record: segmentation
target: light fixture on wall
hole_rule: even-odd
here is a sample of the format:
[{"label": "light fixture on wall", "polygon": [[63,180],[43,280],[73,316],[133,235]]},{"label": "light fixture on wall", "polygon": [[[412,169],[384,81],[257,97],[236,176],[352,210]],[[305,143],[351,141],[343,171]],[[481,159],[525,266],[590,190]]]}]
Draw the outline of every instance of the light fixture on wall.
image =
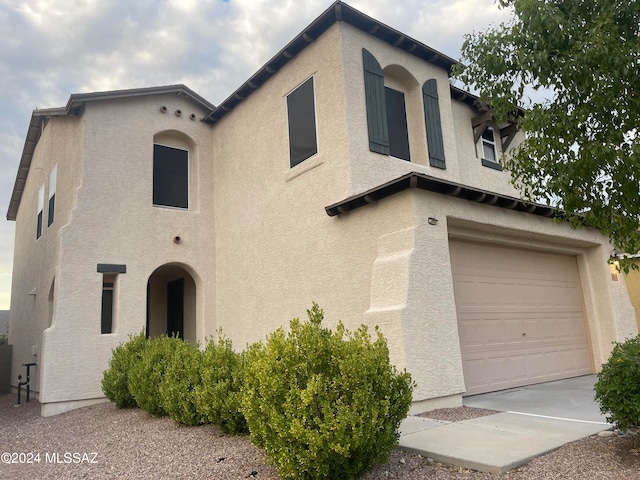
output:
[{"label": "light fixture on wall", "polygon": [[428,217],[428,221],[429,225],[430,225],[434,226],[438,224],[438,219],[434,217]]},{"label": "light fixture on wall", "polygon": [[618,274],[620,271],[620,264],[619,260],[622,252],[616,249],[611,252],[608,262],[610,266],[611,281],[618,281]]}]

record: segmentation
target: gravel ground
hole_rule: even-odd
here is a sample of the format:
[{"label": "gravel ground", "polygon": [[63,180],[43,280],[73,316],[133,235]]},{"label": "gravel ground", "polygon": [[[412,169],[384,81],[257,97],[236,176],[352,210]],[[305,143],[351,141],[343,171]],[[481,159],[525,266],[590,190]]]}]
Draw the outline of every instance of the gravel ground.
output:
[{"label": "gravel ground", "polygon": [[[110,403],[103,403],[48,418],[39,417],[39,405],[35,401],[15,407],[15,395],[1,395],[0,400],[0,453],[33,454],[30,464],[0,464],[0,479],[160,479],[213,479],[218,480],[251,478],[276,480],[280,478],[272,467],[265,464],[265,455],[250,443],[249,438],[226,435],[214,426],[187,427],[179,425],[167,418],[155,418],[138,409],[118,410]],[[419,456],[395,450],[387,463],[379,465],[363,476],[362,480],[398,479],[403,480],[434,479],[442,480],[507,479],[640,479],[640,436],[592,437],[567,445],[520,468],[501,475],[486,474],[440,464]],[[494,413],[490,411],[462,407],[438,410],[424,415],[441,420],[456,421]],[[16,461],[29,460],[26,455],[14,455]]]}]

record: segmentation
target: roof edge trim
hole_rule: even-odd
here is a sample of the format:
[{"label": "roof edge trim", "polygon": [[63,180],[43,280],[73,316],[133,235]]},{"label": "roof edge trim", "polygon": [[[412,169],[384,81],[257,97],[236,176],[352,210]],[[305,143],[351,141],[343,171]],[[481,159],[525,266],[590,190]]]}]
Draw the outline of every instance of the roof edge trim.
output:
[{"label": "roof edge trim", "polygon": [[338,216],[408,189],[415,188],[460,198],[470,201],[545,217],[553,218],[562,216],[563,212],[551,206],[536,203],[528,202],[518,198],[463,185],[417,172],[411,172],[359,194],[347,198],[324,208],[328,216]]},{"label": "roof edge trim", "polygon": [[202,120],[213,124],[219,120],[242,101],[238,97],[246,98],[255,89],[264,83],[294,57],[322,34],[336,22],[345,22],[366,33],[380,39],[393,46],[424,60],[437,65],[444,69],[450,74],[452,66],[458,63],[456,60],[412,38],[365,14],[341,1],[337,0],[314,20],[252,76],[226,99],[212,112]]},{"label": "roof edge trim", "polygon": [[33,155],[42,131],[43,124],[48,117],[69,115],[76,116],[84,103],[88,102],[150,95],[171,94],[185,95],[206,111],[205,116],[214,111],[216,107],[205,99],[183,84],[119,90],[76,94],[71,94],[65,107],[35,109],[32,113],[10,201],[6,216],[7,220],[12,221],[16,220],[19,207],[29,171]]}]

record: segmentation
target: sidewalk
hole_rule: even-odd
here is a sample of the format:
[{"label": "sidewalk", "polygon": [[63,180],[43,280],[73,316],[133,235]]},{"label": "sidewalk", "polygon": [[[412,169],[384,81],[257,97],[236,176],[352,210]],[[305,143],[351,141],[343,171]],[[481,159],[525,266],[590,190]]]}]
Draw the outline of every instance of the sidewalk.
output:
[{"label": "sidewalk", "polygon": [[404,420],[400,429],[400,448],[440,462],[489,473],[502,473],[524,464],[536,457],[557,449],[563,445],[612,428],[593,407],[593,390],[594,376],[586,376],[473,397],[464,400],[465,405],[504,411],[497,414],[453,423],[412,416]]}]

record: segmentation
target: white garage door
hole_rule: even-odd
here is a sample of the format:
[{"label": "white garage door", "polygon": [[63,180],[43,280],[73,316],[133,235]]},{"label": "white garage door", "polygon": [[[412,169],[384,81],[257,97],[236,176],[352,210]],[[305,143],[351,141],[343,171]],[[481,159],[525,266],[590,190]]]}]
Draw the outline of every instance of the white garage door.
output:
[{"label": "white garage door", "polygon": [[491,391],[592,373],[576,257],[452,240],[450,245],[460,342],[467,395]]}]

